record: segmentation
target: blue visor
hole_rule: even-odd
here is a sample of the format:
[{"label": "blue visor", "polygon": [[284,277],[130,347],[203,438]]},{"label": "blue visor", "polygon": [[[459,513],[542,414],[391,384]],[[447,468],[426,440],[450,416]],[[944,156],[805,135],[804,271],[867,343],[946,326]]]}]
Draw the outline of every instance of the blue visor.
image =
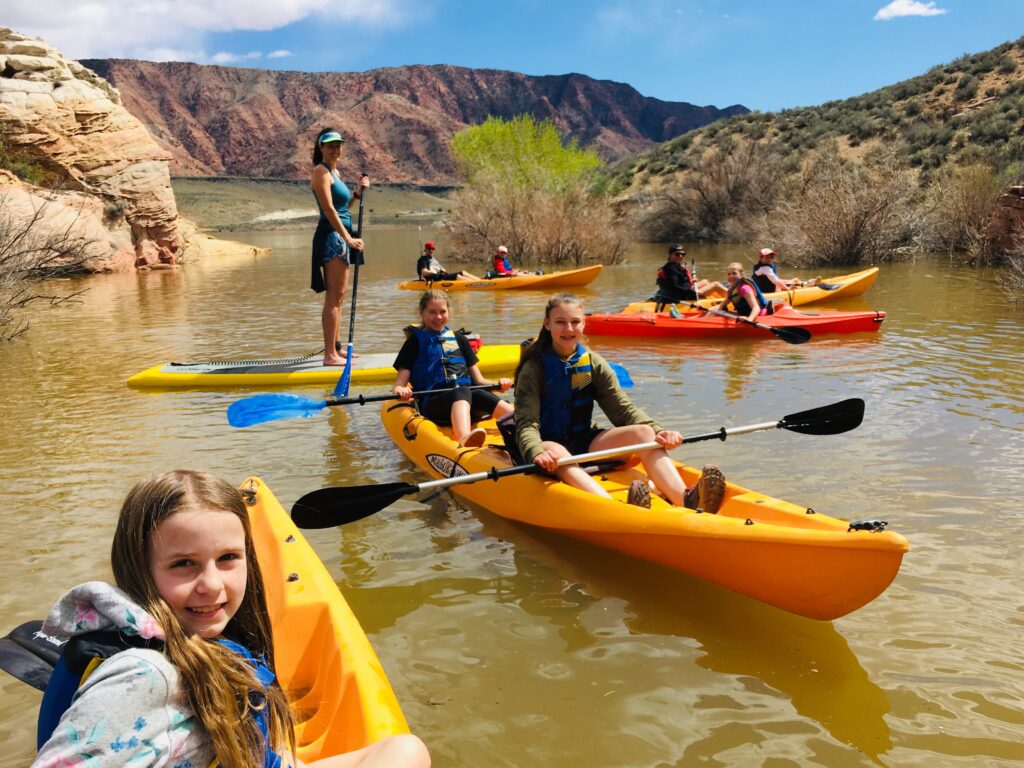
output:
[{"label": "blue visor", "polygon": [[319,144],[322,145],[332,142],[339,142],[344,143],[345,141],[339,133],[331,131],[322,135],[319,140]]}]

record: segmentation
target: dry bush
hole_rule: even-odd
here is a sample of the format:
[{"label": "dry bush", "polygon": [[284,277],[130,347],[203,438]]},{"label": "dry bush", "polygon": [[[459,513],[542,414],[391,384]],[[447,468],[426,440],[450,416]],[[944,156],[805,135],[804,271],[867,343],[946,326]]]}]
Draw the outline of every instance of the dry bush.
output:
[{"label": "dry bush", "polygon": [[489,262],[498,245],[506,244],[515,267],[523,268],[536,264],[579,267],[589,263],[616,263],[624,258],[629,240],[627,228],[614,223],[611,208],[603,197],[593,195],[583,180],[557,190],[545,190],[517,187],[478,174],[472,185],[461,188],[452,195],[452,216],[445,222],[450,234],[447,250],[455,261]]},{"label": "dry bush", "polygon": [[679,182],[666,188],[651,200],[642,226],[647,236],[654,240],[705,240],[742,239],[748,232],[746,222],[773,206],[787,176],[791,171],[781,149],[775,142],[741,139],[709,148],[701,157],[696,167],[688,171]]},{"label": "dry bush", "polygon": [[933,179],[929,187],[917,243],[923,250],[944,252],[948,254],[967,253],[974,257],[983,256],[988,250],[985,228],[997,206],[999,198],[1006,184],[1005,174],[998,174],[990,165],[978,163],[965,166],[946,166]]},{"label": "dry bush", "polygon": [[904,161],[894,151],[866,156],[860,164],[841,159],[834,142],[810,155],[802,171],[791,183],[791,187],[770,214],[764,217],[758,229],[759,241],[772,242],[785,251],[787,261],[800,266],[836,265],[854,265],[895,259],[904,252],[913,237],[915,182]]},{"label": "dry bush", "polygon": [[52,190],[41,204],[28,217],[18,217],[12,214],[5,195],[0,198],[0,341],[8,341],[24,333],[29,325],[19,314],[19,310],[36,301],[48,301],[53,305],[73,299],[84,291],[62,294],[40,291],[40,281],[82,272],[86,262],[95,255],[92,251],[94,243],[88,239],[74,234],[78,218],[73,219],[66,227],[55,231],[41,226],[48,204],[55,199],[57,192]]}]

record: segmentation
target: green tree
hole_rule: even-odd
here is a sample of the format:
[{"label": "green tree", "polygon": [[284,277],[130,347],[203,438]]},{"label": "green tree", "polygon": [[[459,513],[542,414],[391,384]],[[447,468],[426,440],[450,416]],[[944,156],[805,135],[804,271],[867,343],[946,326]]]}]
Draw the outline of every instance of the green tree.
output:
[{"label": "green tree", "polygon": [[460,260],[488,259],[499,244],[507,245],[517,268],[541,263],[581,265],[596,260],[611,264],[623,258],[628,237],[611,210],[608,182],[597,174],[604,164],[594,151],[580,148],[576,140],[564,140],[554,125],[525,115],[507,121],[496,117],[458,133],[452,140],[453,155],[466,183],[452,195],[452,214],[447,223],[451,238],[447,245],[448,252]]}]

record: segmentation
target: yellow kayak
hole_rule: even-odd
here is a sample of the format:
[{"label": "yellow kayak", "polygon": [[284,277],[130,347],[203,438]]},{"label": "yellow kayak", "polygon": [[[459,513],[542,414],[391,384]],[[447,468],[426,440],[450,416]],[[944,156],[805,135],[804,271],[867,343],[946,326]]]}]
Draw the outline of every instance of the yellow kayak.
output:
[{"label": "yellow kayak", "polygon": [[[342,374],[342,367],[323,367],[321,353],[304,357],[260,360],[189,363],[171,363],[154,366],[130,377],[127,382],[128,387],[139,389],[208,389],[226,387],[255,387],[297,385],[320,385],[333,386]],[[378,353],[362,355],[353,359],[351,381],[352,385],[393,382],[396,374],[392,366],[396,354]],[[513,373],[519,361],[520,348],[518,344],[494,345],[483,344],[477,352],[481,373],[486,377],[494,378]]]},{"label": "yellow kayak", "polygon": [[410,731],[384,671],[363,630],[328,571],[269,489],[255,476],[243,482],[241,489],[249,505],[254,544],[261,568],[275,640],[275,670],[292,703],[296,724],[296,742],[299,759],[307,762],[365,747],[387,736]]},{"label": "yellow kayak", "polygon": [[[609,471],[595,476],[612,495],[611,501],[580,491],[545,475],[517,475],[451,487],[452,492],[500,516],[544,528],[673,568],[799,615],[821,620],[835,619],[856,610],[882,593],[894,579],[909,544],[897,533],[850,530],[848,522],[729,483],[719,514],[712,515],[674,506],[654,496],[650,511],[625,502],[631,480],[646,478],[640,466]],[[382,423],[399,449],[434,479],[512,466],[493,420],[479,423],[488,431],[487,445],[480,449],[459,449],[449,429],[440,427],[418,415],[412,405],[386,403],[382,409]],[[699,469],[676,464],[687,486],[693,486],[699,475]]]},{"label": "yellow kayak", "polygon": [[397,289],[423,291],[431,288],[449,291],[539,290],[569,287],[577,287],[587,285],[597,277],[604,265],[595,265],[578,269],[541,274],[532,274],[501,278],[485,279],[477,281],[433,281],[429,282],[422,280],[403,281],[397,285]]},{"label": "yellow kayak", "polygon": [[[785,291],[764,294],[769,301],[784,302],[793,307],[820,302],[859,296],[872,286],[878,276],[879,268],[873,267],[859,272],[822,279],[821,284],[814,286],[804,286]],[[622,310],[621,314],[634,314],[655,312],[655,303],[645,301],[631,303]],[[716,306],[724,297],[724,293],[718,291],[697,302],[704,307]],[[685,313],[692,310],[687,304],[677,304],[677,311]]]}]

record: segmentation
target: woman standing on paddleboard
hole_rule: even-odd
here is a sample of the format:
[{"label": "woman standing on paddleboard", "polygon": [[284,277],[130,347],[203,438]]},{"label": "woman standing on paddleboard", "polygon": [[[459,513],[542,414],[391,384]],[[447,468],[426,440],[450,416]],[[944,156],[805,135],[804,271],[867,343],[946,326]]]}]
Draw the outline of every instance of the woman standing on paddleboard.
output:
[{"label": "woman standing on paddleboard", "polygon": [[369,177],[364,173],[360,178],[358,192],[352,193],[336,171],[344,139],[336,130],[329,128],[318,133],[313,150],[313,169],[311,183],[320,213],[312,245],[312,265],[311,288],[318,293],[325,292],[322,320],[325,347],[323,365],[328,366],[343,366],[347,360],[336,347],[340,325],[340,308],[347,288],[349,267],[362,258],[363,240],[352,234],[352,219],[349,208],[353,200],[359,199],[369,184]]}]

